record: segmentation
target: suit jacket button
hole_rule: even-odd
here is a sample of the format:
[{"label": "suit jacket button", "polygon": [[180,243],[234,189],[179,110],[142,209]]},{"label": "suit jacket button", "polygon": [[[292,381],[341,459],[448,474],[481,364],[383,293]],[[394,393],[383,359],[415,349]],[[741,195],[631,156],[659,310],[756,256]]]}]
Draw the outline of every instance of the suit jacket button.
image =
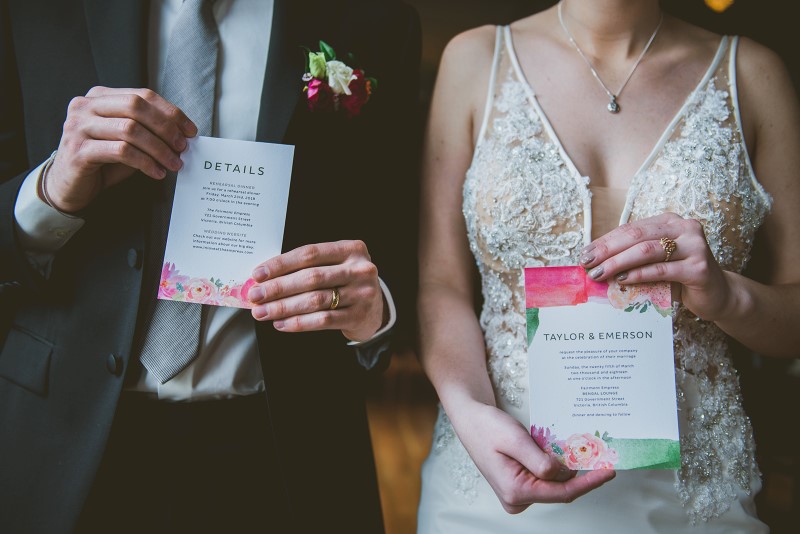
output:
[{"label": "suit jacket button", "polygon": [[123,366],[123,361],[121,357],[112,353],[108,355],[106,364],[108,372],[115,376],[120,376],[122,372]]},{"label": "suit jacket button", "polygon": [[127,259],[128,263],[131,268],[140,269],[142,266],[142,253],[136,249],[132,248],[128,250]]}]

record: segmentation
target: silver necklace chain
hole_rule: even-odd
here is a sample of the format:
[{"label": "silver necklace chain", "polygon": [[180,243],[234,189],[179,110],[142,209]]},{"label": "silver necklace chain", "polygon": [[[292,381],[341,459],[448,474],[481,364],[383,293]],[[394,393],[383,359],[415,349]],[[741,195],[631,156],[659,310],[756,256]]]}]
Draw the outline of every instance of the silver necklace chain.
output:
[{"label": "silver necklace chain", "polygon": [[616,93],[612,93],[603,81],[590,61],[579,46],[564,22],[562,14],[562,7],[563,1],[558,2],[558,13],[559,21],[570,42],[587,65],[595,79],[599,82],[607,94],[610,100],[607,108],[610,113],[618,113],[621,109],[617,101],[617,99],[625,87],[647,52],[659,31],[662,25],[664,17],[662,12],[659,22],[642,51],[633,65],[627,76]]}]

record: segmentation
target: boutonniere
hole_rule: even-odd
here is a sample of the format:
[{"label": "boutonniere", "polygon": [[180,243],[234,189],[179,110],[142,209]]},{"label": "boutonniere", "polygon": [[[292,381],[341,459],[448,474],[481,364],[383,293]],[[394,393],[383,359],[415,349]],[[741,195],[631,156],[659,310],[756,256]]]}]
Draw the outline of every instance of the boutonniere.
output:
[{"label": "boutonniere", "polygon": [[[320,51],[313,52],[306,48],[306,72],[302,78],[307,84],[304,88],[310,110],[314,112],[334,112],[343,111],[348,118],[357,117],[377,86],[377,80],[366,76],[362,69],[352,67],[342,61],[338,60],[332,47],[323,41],[319,41]],[[348,54],[347,60],[351,65],[356,63],[352,54]]]}]

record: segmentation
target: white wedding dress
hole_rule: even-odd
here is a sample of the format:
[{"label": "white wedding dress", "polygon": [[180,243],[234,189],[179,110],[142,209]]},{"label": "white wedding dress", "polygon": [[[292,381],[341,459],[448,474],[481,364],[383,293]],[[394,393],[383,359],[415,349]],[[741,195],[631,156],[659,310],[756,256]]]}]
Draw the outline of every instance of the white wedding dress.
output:
[{"label": "white wedding dress", "polygon": [[[682,532],[767,532],[769,528],[755,517],[753,497],[761,486],[750,423],[742,408],[737,373],[732,369],[727,336],[712,323],[702,321],[680,306],[673,325],[682,459],[681,470],[620,471],[613,481],[568,505],[535,504],[519,515],[507,514],[457,438],[446,415],[440,410],[430,454],[423,467],[421,502],[418,517],[419,532],[453,534],[487,533]],[[484,304],[480,319],[488,353],[488,368],[499,407],[529,427],[523,267],[577,264],[580,248],[589,241],[593,217],[589,179],[579,174],[554,133],[516,59],[509,28],[499,28],[486,115],[463,190],[463,207],[469,241],[481,275]],[[625,196],[620,224],[670,211],[702,222],[712,252],[723,269],[740,272],[748,261],[754,235],[771,206],[771,199],[756,180],[743,140],[735,80],[736,38],[724,38],[707,72],[634,177]]]}]

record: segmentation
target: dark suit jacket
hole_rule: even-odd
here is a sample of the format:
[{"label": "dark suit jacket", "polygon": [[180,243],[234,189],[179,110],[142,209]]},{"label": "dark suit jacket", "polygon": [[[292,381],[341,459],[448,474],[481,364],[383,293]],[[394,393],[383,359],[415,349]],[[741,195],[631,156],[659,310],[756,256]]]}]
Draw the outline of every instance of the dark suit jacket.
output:
[{"label": "dark suit jacket", "polygon": [[[86,224],[57,255],[51,277],[46,281],[31,269],[15,235],[13,212],[17,192],[26,174],[57,148],[69,100],[95,86],[146,87],[147,4],[132,0],[0,0],[0,334],[0,532],[69,532],[83,505],[102,455],[128,368],[141,291],[155,285],[141,275],[150,253],[145,244],[150,202],[159,185],[138,174],[103,194],[85,213]],[[420,48],[418,19],[411,8],[391,0],[277,0],[256,139],[297,145],[284,240],[284,251],[312,242],[362,238],[397,300],[401,317],[414,317],[406,296],[414,294],[417,125],[415,121]],[[383,529],[363,400],[364,372],[339,332],[282,334],[261,323],[255,325],[264,371],[271,422],[272,437],[282,474],[276,481],[276,501],[266,508],[272,522],[288,523],[295,532],[323,532],[345,526],[348,532],[371,532]],[[380,80],[378,90],[356,120],[310,112],[302,98],[303,44],[315,50],[321,38],[341,53],[351,51],[368,74]]]}]

